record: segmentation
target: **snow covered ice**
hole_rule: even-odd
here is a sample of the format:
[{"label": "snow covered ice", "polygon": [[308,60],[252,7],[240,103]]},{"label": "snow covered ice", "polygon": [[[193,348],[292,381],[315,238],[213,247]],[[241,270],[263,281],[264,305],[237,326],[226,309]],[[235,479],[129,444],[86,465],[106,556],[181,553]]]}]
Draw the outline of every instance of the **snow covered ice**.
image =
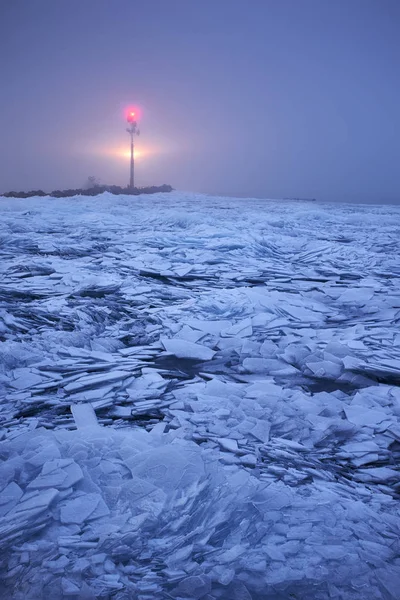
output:
[{"label": "snow covered ice", "polygon": [[134,198],[104,194],[94,199],[1,199],[0,248],[0,597],[11,600],[86,599],[266,600],[307,599],[387,600],[400,598],[399,458],[400,454],[400,208],[231,199],[177,193]]}]

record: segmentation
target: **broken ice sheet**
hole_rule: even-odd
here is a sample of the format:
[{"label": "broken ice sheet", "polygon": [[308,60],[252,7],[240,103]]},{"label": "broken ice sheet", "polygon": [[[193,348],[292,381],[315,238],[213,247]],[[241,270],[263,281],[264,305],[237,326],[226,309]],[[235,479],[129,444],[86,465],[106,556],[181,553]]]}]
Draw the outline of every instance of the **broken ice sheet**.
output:
[{"label": "broken ice sheet", "polygon": [[25,368],[21,368],[19,369],[15,369],[13,374],[15,378],[9,384],[14,388],[20,390],[28,389],[37,384],[42,382],[43,378],[38,375],[34,373],[29,369]]},{"label": "broken ice sheet", "polygon": [[157,371],[149,369],[142,369],[142,376],[136,378],[125,388],[127,393],[135,400],[139,400],[139,401],[150,398],[159,398],[162,394],[167,385],[167,382]]},{"label": "broken ice sheet", "polygon": [[71,405],[71,411],[74,418],[75,423],[78,429],[81,429],[87,427],[98,427],[98,421],[92,405],[88,403],[83,404],[77,404]]},{"label": "broken ice sheet", "polygon": [[171,490],[183,488],[198,480],[203,476],[204,470],[203,464],[196,452],[188,452],[187,448],[184,455],[178,445],[164,448],[162,454],[156,450],[151,450],[144,453],[127,462],[131,471],[132,475],[154,482],[160,488],[166,490]]},{"label": "broken ice sheet", "polygon": [[252,323],[250,317],[239,322],[232,326],[221,331],[221,335],[225,337],[246,337],[251,336],[253,331],[252,327]]},{"label": "broken ice sheet", "polygon": [[161,338],[161,340],[167,353],[171,354],[179,358],[198,360],[204,361],[211,360],[215,354],[215,351],[203,345],[181,339],[173,338],[175,339]]},{"label": "broken ice sheet", "polygon": [[39,490],[54,487],[61,490],[67,489],[83,479],[83,474],[81,468],[73,460],[67,459],[59,459],[44,463],[41,474],[35,479],[28,484],[27,489],[35,489]]},{"label": "broken ice sheet", "polygon": [[199,340],[203,337],[204,337],[204,332],[194,329],[186,325],[184,325],[178,332],[175,337],[176,338],[196,343]]},{"label": "broken ice sheet", "polygon": [[67,501],[61,508],[60,513],[60,519],[62,524],[81,524],[88,520],[96,519],[107,516],[110,511],[100,495],[95,493],[87,493]]},{"label": "broken ice sheet", "polygon": [[23,494],[23,492],[19,486],[14,482],[10,482],[0,493],[0,517],[2,517],[8,513],[12,508],[17,505],[19,501]]},{"label": "broken ice sheet", "polygon": [[381,422],[386,420],[388,416],[384,411],[369,409],[365,407],[357,405],[351,405],[349,406],[344,406],[344,410],[347,417],[349,421],[357,425],[376,426],[378,426]]},{"label": "broken ice sheet", "polygon": [[[399,404],[393,391],[399,378],[397,321],[399,305],[398,207],[327,205],[305,202],[223,199],[174,192],[165,198],[100,195],[97,199],[1,199],[4,217],[0,224],[0,301],[0,384],[2,428],[0,435],[0,496],[2,555],[0,566],[3,593],[9,600],[124,595],[161,599],[165,595],[243,600],[260,597],[339,597],[365,600],[365,589],[374,600],[396,598],[398,506]],[[160,338],[178,346],[163,347]],[[189,362],[212,361],[200,367]],[[163,361],[175,369],[160,369]]]},{"label": "broken ice sheet", "polygon": [[125,379],[131,375],[131,373],[127,371],[120,371],[116,370],[108,373],[101,374],[97,375],[86,375],[73,382],[66,385],[64,389],[68,392],[75,392],[89,388],[93,386],[98,386],[113,382],[119,381]]}]

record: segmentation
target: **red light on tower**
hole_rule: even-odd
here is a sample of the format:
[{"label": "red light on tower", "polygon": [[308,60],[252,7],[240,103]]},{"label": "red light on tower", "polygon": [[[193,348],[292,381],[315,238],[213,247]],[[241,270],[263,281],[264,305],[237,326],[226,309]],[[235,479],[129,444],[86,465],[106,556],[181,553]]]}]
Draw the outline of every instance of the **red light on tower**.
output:
[{"label": "red light on tower", "polygon": [[136,106],[128,106],[125,110],[125,116],[129,124],[130,123],[140,120],[141,112]]}]

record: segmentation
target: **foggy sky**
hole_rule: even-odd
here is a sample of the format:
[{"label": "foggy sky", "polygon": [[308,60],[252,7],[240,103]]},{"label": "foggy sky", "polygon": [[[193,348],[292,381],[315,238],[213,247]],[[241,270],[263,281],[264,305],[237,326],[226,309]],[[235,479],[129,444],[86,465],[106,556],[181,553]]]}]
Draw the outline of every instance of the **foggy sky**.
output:
[{"label": "foggy sky", "polygon": [[387,202],[400,200],[400,1],[393,0],[0,0],[0,191],[80,187],[91,174],[106,184],[127,185],[129,161],[119,154],[130,146],[123,113],[126,105],[139,105],[142,112],[138,148],[144,155],[137,160],[136,185],[169,183],[178,189],[225,195],[269,197],[304,197],[332,201]]}]

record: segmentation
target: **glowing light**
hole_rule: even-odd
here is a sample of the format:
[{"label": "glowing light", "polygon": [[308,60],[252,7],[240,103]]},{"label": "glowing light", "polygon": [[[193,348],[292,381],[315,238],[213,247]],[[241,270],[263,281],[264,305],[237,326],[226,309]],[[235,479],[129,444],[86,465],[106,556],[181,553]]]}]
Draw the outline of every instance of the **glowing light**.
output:
[{"label": "glowing light", "polygon": [[[122,147],[118,147],[116,148],[112,148],[108,149],[105,153],[110,156],[117,158],[128,160],[130,159],[130,148]],[[135,147],[134,150],[134,158],[135,160],[139,159],[140,160],[147,157],[147,156],[152,153],[148,151],[141,148],[140,149]]]},{"label": "glowing light", "polygon": [[[84,146],[80,144],[75,151],[81,153],[95,157],[106,159],[114,163],[127,163],[130,159],[130,141],[126,139],[125,143],[121,143],[121,140],[115,139],[110,139],[106,142],[105,140],[97,144]],[[146,139],[138,138],[134,148],[134,159],[139,163],[144,163],[155,160],[159,156],[169,152],[169,149],[156,143],[148,143]]]},{"label": "glowing light", "polygon": [[127,122],[132,122],[133,120],[137,121],[140,119],[141,115],[141,110],[136,106],[127,106],[124,112],[125,116],[125,118],[129,121]]}]

